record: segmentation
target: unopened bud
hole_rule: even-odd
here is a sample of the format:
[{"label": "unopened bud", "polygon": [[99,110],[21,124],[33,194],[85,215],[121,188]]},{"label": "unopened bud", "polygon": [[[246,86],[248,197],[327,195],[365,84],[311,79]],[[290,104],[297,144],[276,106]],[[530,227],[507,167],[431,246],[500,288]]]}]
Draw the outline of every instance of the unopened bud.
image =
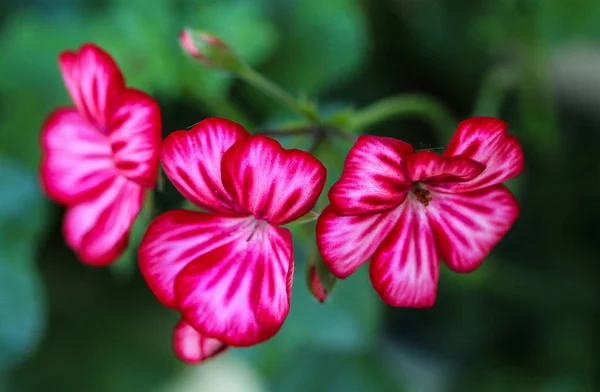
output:
[{"label": "unopened bud", "polygon": [[186,53],[203,64],[209,67],[216,68],[233,72],[239,72],[243,67],[243,63],[234,51],[224,42],[220,39],[208,33],[200,31],[195,31],[190,29],[186,29],[180,33],[180,44]]},{"label": "unopened bud", "polygon": [[319,302],[323,303],[327,298],[328,293],[327,290],[321,281],[318,275],[315,263],[311,260],[308,264],[307,273],[307,284],[310,290],[313,295]]}]

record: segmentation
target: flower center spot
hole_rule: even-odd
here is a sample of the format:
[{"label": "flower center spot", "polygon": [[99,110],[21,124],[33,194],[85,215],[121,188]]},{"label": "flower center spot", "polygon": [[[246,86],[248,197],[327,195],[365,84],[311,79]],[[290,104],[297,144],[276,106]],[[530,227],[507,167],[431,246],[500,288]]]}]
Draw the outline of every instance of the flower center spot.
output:
[{"label": "flower center spot", "polygon": [[264,220],[260,219],[253,219],[252,227],[250,232],[246,240],[248,242],[250,242],[255,236],[255,234],[259,234],[255,237],[260,237],[260,235],[264,229],[268,226],[268,222]]},{"label": "flower center spot", "polygon": [[428,206],[432,199],[430,195],[430,191],[426,189],[424,189],[415,184],[413,187],[412,191],[418,201],[426,207]]}]

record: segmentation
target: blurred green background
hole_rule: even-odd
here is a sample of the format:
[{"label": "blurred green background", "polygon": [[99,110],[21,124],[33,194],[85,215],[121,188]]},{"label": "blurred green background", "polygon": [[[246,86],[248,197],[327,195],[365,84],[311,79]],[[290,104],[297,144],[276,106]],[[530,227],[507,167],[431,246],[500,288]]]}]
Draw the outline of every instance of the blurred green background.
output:
[{"label": "blurred green background", "polygon": [[[600,3],[596,0],[545,1],[521,0],[325,0],[10,0],[0,3],[0,392],[274,391],[399,391],[403,392],[484,391],[588,392],[600,390],[599,357],[600,179]],[[248,62],[295,95],[317,100],[324,115],[348,107],[360,108],[386,96],[407,94],[405,115],[360,131],[401,138],[420,148],[444,148],[458,121],[474,114],[499,116],[522,141],[527,159],[524,173],[509,184],[521,203],[521,217],[476,273],[460,276],[443,267],[436,306],[423,310],[386,308],[372,290],[365,268],[337,286],[324,306],[311,297],[304,284],[304,268],[313,240],[306,229],[296,235],[296,275],[291,312],[279,335],[266,343],[249,349],[237,349],[195,368],[177,362],[171,350],[171,332],[178,316],[157,303],[135,267],[135,246],[109,270],[83,267],[64,244],[61,233],[62,208],[43,198],[38,185],[39,133],[44,117],[56,106],[70,104],[57,65],[57,52],[91,40],[108,50],[120,64],[129,84],[155,95],[163,110],[164,135],[210,116],[229,117],[256,131],[298,118],[242,82],[199,65],[184,56],[176,38],[184,26],[209,30],[223,38]],[[331,138],[315,152],[329,166],[329,183],[337,180],[349,142]],[[171,185],[157,196],[153,214],[182,205],[183,200]],[[307,148],[309,139],[281,139],[288,146]],[[145,222],[141,221],[133,230],[133,244],[140,239]]]}]

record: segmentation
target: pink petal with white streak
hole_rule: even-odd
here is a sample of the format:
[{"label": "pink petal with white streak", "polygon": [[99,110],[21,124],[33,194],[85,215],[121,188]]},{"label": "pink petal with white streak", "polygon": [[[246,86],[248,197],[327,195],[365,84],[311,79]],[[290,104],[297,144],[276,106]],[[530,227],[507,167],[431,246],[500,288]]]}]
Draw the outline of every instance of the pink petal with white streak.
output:
[{"label": "pink petal with white streak", "polygon": [[441,256],[450,268],[458,272],[470,272],[477,268],[492,249],[508,231],[520,213],[518,203],[508,189],[500,185],[469,193],[453,194],[431,192],[432,201],[427,209],[429,219],[433,228]]},{"label": "pink petal with white streak", "polygon": [[261,342],[273,336],[281,326],[289,311],[293,270],[293,255],[291,237],[289,230],[272,226],[265,222],[257,221],[254,229],[248,231],[248,236],[235,240],[201,256],[184,268],[177,278],[175,287],[177,297],[183,317],[198,331],[233,346],[250,346]]},{"label": "pink petal with white streak", "polygon": [[174,351],[179,359],[189,364],[197,364],[215,356],[227,349],[227,345],[215,339],[202,334],[195,330],[190,324],[181,319],[175,327],[173,335],[173,345]]},{"label": "pink petal with white streak", "polygon": [[286,150],[275,140],[262,136],[254,136],[234,144],[223,156],[222,173],[223,184],[235,202],[245,210],[253,214],[259,219],[264,219],[276,225],[282,225],[293,221],[309,212],[316,202],[323,189],[326,178],[326,169],[320,162],[308,153],[300,150]]},{"label": "pink petal with white streak", "polygon": [[114,179],[116,175],[111,149],[107,137],[92,126],[78,113],[73,109],[56,109],[47,119],[44,125],[41,137],[41,142],[43,155],[41,166],[41,180],[46,193],[59,203],[68,204],[76,201],[95,191]]},{"label": "pink petal with white streak", "polygon": [[109,54],[96,45],[87,43],[81,46],[78,52],[68,51],[62,52],[59,57],[59,63],[66,86],[72,98],[80,113],[95,125],[106,128],[109,124],[117,97],[125,87],[124,79],[118,66]]},{"label": "pink petal with white streak", "polygon": [[138,253],[139,268],[149,287],[161,303],[168,307],[177,309],[178,305],[175,299],[175,279],[184,267],[201,256],[239,237],[247,238],[249,225],[253,224],[253,217],[226,217],[186,210],[174,210],[162,214],[152,221],[142,239]]},{"label": "pink petal with white streak", "polygon": [[332,206],[328,206],[321,214],[316,226],[317,240],[317,245],[325,263],[332,273],[339,278],[346,278],[354,272],[372,256],[381,243],[391,231],[400,216],[402,208],[400,207],[378,214],[350,216],[339,216],[334,214]]},{"label": "pink petal with white streak", "polygon": [[370,276],[374,287],[384,302],[392,306],[420,308],[433,306],[436,298],[437,283],[439,276],[439,257],[434,238],[433,232],[428,221],[425,207],[410,198],[407,202],[403,204],[401,216],[393,230],[386,238],[373,256],[370,266]]},{"label": "pink petal with white streak", "polygon": [[485,170],[485,166],[480,163],[464,157],[446,157],[427,151],[421,151],[404,157],[402,163],[408,179],[414,182],[424,182],[428,184],[437,184],[442,185],[448,182],[459,182],[468,181],[478,176]]},{"label": "pink petal with white streak", "polygon": [[489,117],[476,117],[461,122],[443,156],[461,156],[483,163],[487,167],[481,175],[468,182],[454,185],[453,190],[463,192],[472,191],[501,183],[515,177],[522,172],[524,165],[524,155],[520,144],[515,136],[508,134],[508,124],[500,120]]},{"label": "pink petal with white streak", "polygon": [[219,214],[232,214],[232,211],[240,211],[239,207],[234,204],[222,184],[221,177],[221,164],[224,154],[234,143],[249,136],[246,130],[237,123],[219,118],[208,118],[197,124],[189,131],[183,130],[172,132],[161,144],[160,159],[166,174],[181,194],[201,208]]},{"label": "pink petal with white streak", "polygon": [[129,231],[141,208],[144,197],[144,191],[142,187],[122,177],[116,177],[112,183],[107,185],[95,194],[69,207],[65,216],[63,229],[66,241],[76,252],[81,261],[87,264],[97,266],[105,266],[116,260],[127,245]]},{"label": "pink petal with white streak", "polygon": [[375,136],[361,135],[348,153],[341,178],[331,189],[328,194],[330,202],[337,215],[351,215],[378,212],[395,207],[402,203],[411,184],[405,175],[401,163],[404,156],[413,153],[413,147],[397,139]]},{"label": "pink petal with white streak", "polygon": [[109,138],[116,166],[123,175],[145,187],[152,188],[156,181],[159,159],[159,147],[161,140],[161,119],[160,110],[155,100],[145,93],[134,89],[126,89],[120,94],[114,114],[111,119]]}]

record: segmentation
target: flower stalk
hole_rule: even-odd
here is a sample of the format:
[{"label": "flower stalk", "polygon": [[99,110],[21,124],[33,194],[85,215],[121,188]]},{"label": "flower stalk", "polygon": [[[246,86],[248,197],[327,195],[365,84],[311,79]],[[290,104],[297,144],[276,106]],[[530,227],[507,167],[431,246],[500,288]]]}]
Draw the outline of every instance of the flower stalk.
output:
[{"label": "flower stalk", "polygon": [[263,92],[290,109],[300,115],[313,124],[318,124],[322,122],[315,107],[308,103],[302,103],[287,92],[282,88],[246,64],[235,74],[250,84]]},{"label": "flower stalk", "polygon": [[443,105],[437,101],[424,95],[414,94],[404,94],[385,98],[372,104],[356,112],[350,121],[349,129],[355,131],[361,131],[379,123],[395,117],[406,117],[410,116],[423,118],[433,125],[437,130],[444,134],[455,128],[456,122],[453,117]]}]

